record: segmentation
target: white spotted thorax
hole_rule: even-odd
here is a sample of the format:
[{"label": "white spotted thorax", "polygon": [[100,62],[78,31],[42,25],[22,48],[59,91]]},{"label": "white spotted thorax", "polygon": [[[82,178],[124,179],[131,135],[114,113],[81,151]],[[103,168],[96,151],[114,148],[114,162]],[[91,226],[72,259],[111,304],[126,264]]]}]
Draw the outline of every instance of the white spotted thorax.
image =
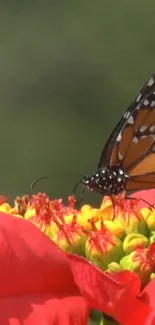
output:
[{"label": "white spotted thorax", "polygon": [[113,166],[115,167],[99,169],[96,173],[92,174],[92,176],[85,176],[83,180],[82,181],[86,188],[90,191],[96,191],[104,195],[112,195],[112,194],[116,195],[124,191],[126,187],[127,179],[128,181],[129,177],[119,166]]}]

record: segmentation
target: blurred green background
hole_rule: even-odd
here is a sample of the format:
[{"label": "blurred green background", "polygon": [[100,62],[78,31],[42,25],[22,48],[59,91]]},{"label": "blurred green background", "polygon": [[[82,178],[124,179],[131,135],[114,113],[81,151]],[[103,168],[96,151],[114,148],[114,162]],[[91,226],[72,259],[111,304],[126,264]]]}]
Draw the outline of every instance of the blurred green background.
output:
[{"label": "blurred green background", "polygon": [[[128,1],[122,0],[71,1],[59,0],[43,1],[25,0],[2,0],[0,4],[0,131],[1,146],[0,169],[1,193],[7,194],[12,201],[13,196],[31,193],[30,184],[34,178],[48,174],[71,173],[77,173],[88,174],[95,171],[102,149],[109,134],[122,114],[147,78],[155,71],[155,1],[133,0]],[[74,185],[80,178],[71,176],[61,177],[57,176],[49,180],[42,181],[36,185],[34,192],[45,191],[54,198],[61,196],[65,198],[71,193]],[[91,193],[85,197],[90,203],[101,199],[99,195]]]}]

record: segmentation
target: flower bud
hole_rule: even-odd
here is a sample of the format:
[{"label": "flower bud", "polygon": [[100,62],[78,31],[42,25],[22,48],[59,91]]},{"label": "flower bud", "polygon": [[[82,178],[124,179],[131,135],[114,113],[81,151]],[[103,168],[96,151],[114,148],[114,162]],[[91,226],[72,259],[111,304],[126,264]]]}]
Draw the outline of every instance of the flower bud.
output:
[{"label": "flower bud", "polygon": [[[121,225],[117,220],[104,220],[104,223],[107,229],[108,230],[116,236],[121,239],[123,237],[124,233],[123,227]],[[96,222],[96,225],[97,229],[100,229],[101,225],[101,221],[97,221],[99,222]]]},{"label": "flower bud", "polygon": [[151,210],[153,209],[145,209],[145,212],[143,208],[143,215],[145,215],[145,217],[144,217],[147,224],[149,230],[151,231],[155,231],[155,209]]},{"label": "flower bud", "polygon": [[136,233],[127,235],[125,239],[124,238],[123,247],[125,253],[128,254],[134,251],[138,248],[144,248],[148,247],[149,243],[149,242],[148,238],[141,234],[134,234]]},{"label": "flower bud", "polygon": [[98,216],[99,214],[99,219],[103,219],[104,221],[107,220],[112,220],[113,214],[113,205],[112,201],[109,197],[105,196],[99,210]]},{"label": "flower bud", "polygon": [[91,229],[91,225],[89,221],[90,218],[92,218],[97,221],[99,220],[99,214],[98,216],[99,210],[99,209],[92,208],[92,207],[88,205],[84,205],[81,209],[79,213],[77,215],[77,223],[84,227],[86,230],[90,231]]},{"label": "flower bud", "polygon": [[150,242],[151,245],[155,240],[155,231],[151,231],[150,234],[149,238]]},{"label": "flower bud", "polygon": [[116,209],[116,215],[115,220],[119,221],[122,226],[126,235],[136,233],[142,234],[145,236],[149,235],[148,234],[148,228],[146,223],[141,212],[140,211],[137,206],[137,200],[131,200],[125,199],[121,197],[117,199],[116,206],[115,211]]},{"label": "flower bud", "polygon": [[150,276],[150,281],[154,279],[155,277],[155,273],[152,272]]},{"label": "flower bud", "polygon": [[[10,213],[12,209],[10,205],[6,202],[7,203],[3,203],[0,207],[0,210],[1,212]],[[13,211],[16,213],[18,212]]]},{"label": "flower bud", "polygon": [[122,270],[121,269],[121,268],[119,264],[115,262],[113,262],[108,265],[108,269],[105,271],[111,273],[116,273]]},{"label": "flower bud", "polygon": [[36,210],[33,208],[28,208],[26,212],[25,213],[24,218],[27,220],[29,220],[31,217],[36,216]]},{"label": "flower bud", "polygon": [[145,207],[145,208],[140,209],[141,212],[143,216],[145,221],[146,221],[148,216],[150,213],[150,208]]},{"label": "flower bud", "polygon": [[155,261],[154,260],[154,253],[152,249],[151,251],[151,246],[148,248],[143,248],[145,249],[139,248],[137,249],[133,252],[128,255],[123,257],[120,261],[120,266],[122,270],[126,270],[127,269],[131,271],[136,273],[139,277],[140,278],[142,283],[142,287],[144,287],[149,281],[151,274],[154,270]]},{"label": "flower bud", "polygon": [[57,233],[56,231],[52,239],[60,248],[67,252],[74,253],[84,256],[85,256],[85,245],[87,238],[87,234],[83,228],[76,222],[77,217],[75,216],[70,224],[64,223],[59,223],[59,220],[55,221],[58,228],[58,229]]},{"label": "flower bud", "polygon": [[108,269],[108,265],[113,262],[119,262],[123,255],[123,245],[121,241],[121,240],[108,230],[102,221],[100,230],[96,228],[95,222],[91,219],[91,224],[93,229],[91,233],[90,232],[85,246],[86,256],[93,264],[94,264],[98,265],[101,269],[105,270]]}]

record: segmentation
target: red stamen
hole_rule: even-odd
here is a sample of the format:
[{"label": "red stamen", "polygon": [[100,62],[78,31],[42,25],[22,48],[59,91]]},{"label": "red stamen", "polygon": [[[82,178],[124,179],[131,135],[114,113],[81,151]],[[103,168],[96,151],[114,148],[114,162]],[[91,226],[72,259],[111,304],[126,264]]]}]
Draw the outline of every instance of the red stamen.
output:
[{"label": "red stamen", "polygon": [[75,235],[76,234],[80,236],[87,234],[83,231],[83,227],[76,223],[77,216],[74,215],[71,223],[68,224],[64,222],[65,223],[60,223],[59,220],[55,219],[54,221],[55,223],[59,229],[57,233],[59,240],[65,238],[70,246],[72,244],[74,243],[74,239]]},{"label": "red stamen", "polygon": [[102,219],[101,222],[101,226],[100,230],[98,230],[93,219],[89,219],[88,222],[90,222],[93,230],[91,231],[93,232],[89,233],[90,251],[95,247],[98,251],[104,252],[108,250],[108,245],[111,244],[114,246],[115,246],[115,243],[113,239],[113,234],[108,231]]},{"label": "red stamen", "polygon": [[0,195],[0,205],[1,205],[7,202],[8,199],[7,196],[4,195]]},{"label": "red stamen", "polygon": [[73,196],[69,196],[68,199],[68,204],[70,208],[74,208],[76,201],[75,197]]}]

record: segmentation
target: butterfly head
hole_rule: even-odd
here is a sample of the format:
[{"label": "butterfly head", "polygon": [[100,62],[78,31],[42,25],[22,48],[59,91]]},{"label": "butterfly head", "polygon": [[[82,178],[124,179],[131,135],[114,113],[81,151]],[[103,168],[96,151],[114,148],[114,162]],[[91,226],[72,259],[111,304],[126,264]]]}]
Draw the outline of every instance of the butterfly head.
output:
[{"label": "butterfly head", "polygon": [[83,199],[84,195],[84,194],[87,190],[90,191],[94,191],[95,189],[95,184],[94,180],[93,175],[91,176],[83,176],[78,183],[75,184],[73,192],[75,196],[76,195],[77,187],[78,189],[79,185],[82,185],[82,192],[81,196],[79,200],[81,201]]},{"label": "butterfly head", "polygon": [[96,188],[99,188],[100,176],[98,172],[96,172],[89,176],[85,176],[81,181],[81,182],[84,186],[86,190],[90,191],[94,191],[98,189]]},{"label": "butterfly head", "polygon": [[100,170],[93,174],[88,176],[84,176],[75,186],[74,191],[75,194],[76,189],[79,184],[82,184],[83,186],[83,193],[88,190],[89,191],[95,191],[103,193],[103,177],[104,179],[105,180],[107,179],[104,177],[103,176],[107,171],[106,167],[105,169]]}]

